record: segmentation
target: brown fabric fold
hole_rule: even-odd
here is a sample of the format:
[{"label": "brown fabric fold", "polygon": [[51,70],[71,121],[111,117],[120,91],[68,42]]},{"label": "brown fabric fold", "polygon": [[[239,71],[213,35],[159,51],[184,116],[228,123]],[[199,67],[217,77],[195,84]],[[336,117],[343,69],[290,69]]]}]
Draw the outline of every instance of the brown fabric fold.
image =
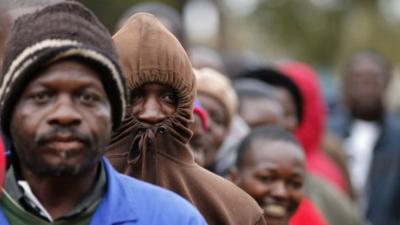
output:
[{"label": "brown fabric fold", "polygon": [[142,123],[133,117],[129,107],[127,109],[127,115],[120,127],[113,136],[112,141],[105,154],[117,170],[128,175],[171,190],[185,198],[195,205],[211,225],[242,225],[265,224],[262,211],[251,197],[228,181],[203,169],[194,162],[192,153],[187,144],[192,134],[190,127],[193,122],[192,108],[195,91],[195,81],[190,62],[183,48],[172,34],[168,31],[152,16],[148,14],[140,13],[133,16],[119,32],[113,37],[128,84],[128,88],[131,92],[145,84],[155,82],[172,87],[178,93],[178,104],[176,113],[155,126],[150,126]]}]

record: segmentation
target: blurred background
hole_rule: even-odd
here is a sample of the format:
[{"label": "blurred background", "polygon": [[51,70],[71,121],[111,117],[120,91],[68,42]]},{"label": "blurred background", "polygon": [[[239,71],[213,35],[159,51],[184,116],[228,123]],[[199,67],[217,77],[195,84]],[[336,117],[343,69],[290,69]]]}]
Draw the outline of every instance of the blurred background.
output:
[{"label": "blurred background", "polygon": [[[168,5],[179,11],[184,22],[188,45],[193,46],[203,46],[210,47],[220,52],[239,52],[267,62],[279,59],[294,58],[311,64],[318,70],[322,78],[325,94],[331,96],[336,94],[337,77],[347,56],[357,50],[364,48],[374,49],[386,56],[396,69],[396,65],[400,60],[400,46],[397,42],[400,38],[400,1],[396,0],[162,0],[153,2],[160,2]],[[114,32],[117,21],[131,6],[148,1],[132,0],[120,0],[116,1],[102,0],[80,0],[93,10],[112,32]],[[389,90],[388,99],[390,108],[399,110],[398,89],[399,78],[396,74]]]}]

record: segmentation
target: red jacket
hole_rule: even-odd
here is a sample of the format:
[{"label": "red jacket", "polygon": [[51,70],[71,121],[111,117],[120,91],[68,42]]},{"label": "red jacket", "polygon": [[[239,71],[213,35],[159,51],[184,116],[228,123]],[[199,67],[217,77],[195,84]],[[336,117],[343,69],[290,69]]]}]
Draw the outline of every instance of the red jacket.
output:
[{"label": "red jacket", "polygon": [[4,182],[5,174],[6,165],[5,148],[4,143],[1,137],[0,139],[0,187],[2,187]]},{"label": "red jacket", "polygon": [[303,103],[303,118],[296,131],[296,135],[305,150],[307,161],[307,168],[309,172],[314,174],[323,178],[346,193],[346,182],[338,167],[323,151],[320,147],[324,133],[326,118],[326,110],[317,74],[312,68],[305,64],[294,62],[287,62],[280,65],[279,70],[290,78],[298,87],[302,95]]},{"label": "red jacket", "polygon": [[291,225],[328,225],[322,214],[317,208],[311,200],[306,197],[302,200],[302,202],[296,212],[291,219],[289,223]]}]

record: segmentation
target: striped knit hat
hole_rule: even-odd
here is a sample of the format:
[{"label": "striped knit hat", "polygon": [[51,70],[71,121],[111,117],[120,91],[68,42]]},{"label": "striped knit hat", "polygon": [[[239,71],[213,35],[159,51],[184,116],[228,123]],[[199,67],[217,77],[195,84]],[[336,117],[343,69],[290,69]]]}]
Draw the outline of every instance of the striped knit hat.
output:
[{"label": "striped knit hat", "polygon": [[11,32],[5,51],[2,74],[0,81],[0,111],[1,115],[0,120],[2,130],[5,135],[9,135],[9,125],[13,109],[21,93],[37,72],[51,63],[62,59],[69,58],[77,60],[90,66],[97,71],[99,75],[109,99],[112,109],[113,125],[114,129],[118,126],[124,116],[127,93],[124,80],[117,59],[117,55],[110,34],[93,13],[77,2],[68,1],[50,5],[31,14],[25,15],[17,19]]}]

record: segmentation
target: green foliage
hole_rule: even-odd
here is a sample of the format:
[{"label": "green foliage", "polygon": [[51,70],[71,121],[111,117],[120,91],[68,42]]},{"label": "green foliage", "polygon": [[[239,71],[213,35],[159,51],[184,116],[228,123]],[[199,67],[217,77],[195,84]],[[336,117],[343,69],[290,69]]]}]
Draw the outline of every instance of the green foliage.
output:
[{"label": "green foliage", "polygon": [[[400,38],[399,24],[387,24],[377,6],[377,0],[341,0],[347,4],[339,8],[327,9],[320,8],[310,2],[312,0],[260,0],[260,5],[253,14],[245,18],[237,19],[228,16],[225,24],[222,44],[223,48],[256,49],[267,55],[287,55],[314,64],[331,66],[341,62],[350,53],[361,48],[373,48],[388,56],[390,60],[395,62],[400,59],[400,45],[396,43]],[[148,1],[140,0],[80,0],[94,11],[105,25],[113,32],[116,23],[122,14],[132,6],[139,3]],[[186,0],[158,0],[181,10]]]},{"label": "green foliage", "polygon": [[[137,4],[144,2],[150,2],[143,0],[113,0],[115,1],[109,0],[79,0],[88,7],[95,12],[95,13],[104,24],[108,27],[111,32],[113,32],[115,25],[119,19],[124,13],[128,9]],[[178,9],[182,7],[182,4],[186,1],[182,0],[180,1],[168,0],[155,0],[152,2],[161,2],[176,8]]]}]

